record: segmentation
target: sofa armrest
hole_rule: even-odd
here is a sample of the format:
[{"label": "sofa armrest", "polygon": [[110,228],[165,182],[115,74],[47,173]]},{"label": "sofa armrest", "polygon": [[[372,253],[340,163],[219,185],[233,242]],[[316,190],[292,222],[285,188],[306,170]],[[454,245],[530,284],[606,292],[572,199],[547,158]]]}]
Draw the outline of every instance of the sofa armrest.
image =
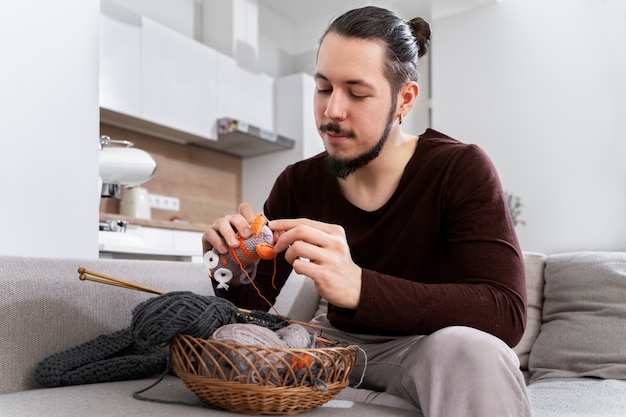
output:
[{"label": "sofa armrest", "polygon": [[292,272],[276,301],[275,306],[276,310],[281,314],[294,320],[306,322],[310,321],[313,317],[317,309],[320,302],[320,298],[318,293],[312,280],[305,276]]},{"label": "sofa armrest", "polygon": [[107,334],[129,327],[132,317],[132,310],[137,304],[155,295],[147,293],[86,281],[79,281],[77,270],[82,266],[89,270],[131,281],[163,291],[187,290],[200,294],[211,295],[214,291],[201,264],[180,262],[82,259],[54,259],[0,256],[0,356],[0,394],[21,391],[39,387],[34,378],[35,370],[39,362],[49,356],[76,346],[103,334]]},{"label": "sofa armrest", "polygon": [[526,280],[527,296],[527,322],[525,331],[521,340],[513,349],[519,358],[522,371],[527,371],[530,352],[533,345],[538,336],[542,318],[543,291],[545,262],[547,257],[545,254],[530,252],[524,252],[524,259]]}]

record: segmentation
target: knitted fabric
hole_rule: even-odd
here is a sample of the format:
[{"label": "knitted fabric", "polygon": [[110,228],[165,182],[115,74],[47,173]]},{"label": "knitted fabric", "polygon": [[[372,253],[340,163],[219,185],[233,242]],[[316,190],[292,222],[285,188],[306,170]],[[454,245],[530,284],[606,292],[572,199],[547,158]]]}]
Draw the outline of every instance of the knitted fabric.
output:
[{"label": "knitted fabric", "polygon": [[111,334],[99,336],[92,340],[63,352],[52,355],[40,362],[36,369],[35,376],[36,381],[44,386],[53,387],[137,379],[163,372],[166,368],[166,356],[162,349],[155,347],[145,347],[139,346],[133,341],[128,328]]}]

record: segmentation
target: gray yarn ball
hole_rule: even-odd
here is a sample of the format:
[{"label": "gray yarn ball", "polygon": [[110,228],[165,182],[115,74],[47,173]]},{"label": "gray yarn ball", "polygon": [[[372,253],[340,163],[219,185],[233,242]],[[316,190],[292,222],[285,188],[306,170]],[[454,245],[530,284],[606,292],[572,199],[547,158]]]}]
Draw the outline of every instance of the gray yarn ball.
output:
[{"label": "gray yarn ball", "polygon": [[133,309],[133,316],[130,328],[131,334],[138,345],[143,346],[155,346],[169,343],[179,333],[202,339],[208,339],[218,328],[228,324],[239,323],[255,323],[274,330],[287,326],[289,323],[279,317],[266,312],[256,311],[244,314],[231,301],[215,296],[204,296],[186,291],[166,293],[142,302]]}]

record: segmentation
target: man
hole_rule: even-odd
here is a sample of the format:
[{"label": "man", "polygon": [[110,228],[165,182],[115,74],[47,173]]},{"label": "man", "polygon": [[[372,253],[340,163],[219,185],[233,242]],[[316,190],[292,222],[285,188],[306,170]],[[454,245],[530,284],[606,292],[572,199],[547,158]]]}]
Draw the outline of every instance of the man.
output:
[{"label": "man", "polygon": [[[328,314],[317,319],[318,324],[334,328],[333,338],[361,346],[365,353],[353,373],[353,383],[358,382],[365,367],[362,387],[399,395],[421,408],[425,416],[530,416],[525,386],[516,356],[510,348],[520,340],[525,326],[526,302],[523,260],[499,179],[492,162],[478,147],[464,144],[430,129],[419,137],[402,132],[402,119],[412,108],[418,96],[417,71],[418,59],[427,51],[431,27],[420,17],[407,22],[388,10],[369,6],[347,12],[332,23],[322,37],[318,52],[314,106],[316,122],[327,152],[287,167],[276,181],[264,208],[271,229],[279,232],[276,289],[272,286],[273,263],[261,261],[254,285],[272,303],[292,270],[312,278],[320,295],[329,302]],[[238,213],[218,219],[203,237],[203,251],[214,248],[223,253],[236,244],[235,233],[248,237],[255,210],[243,202]],[[267,304],[252,287],[233,280],[228,291],[216,290],[217,294],[247,308],[268,309]]]}]

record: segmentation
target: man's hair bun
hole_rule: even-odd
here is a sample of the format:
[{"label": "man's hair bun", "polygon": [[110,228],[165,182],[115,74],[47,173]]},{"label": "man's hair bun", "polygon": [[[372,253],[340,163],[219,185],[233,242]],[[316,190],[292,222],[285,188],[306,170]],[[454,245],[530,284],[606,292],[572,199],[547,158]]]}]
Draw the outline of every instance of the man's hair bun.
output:
[{"label": "man's hair bun", "polygon": [[431,30],[430,25],[427,21],[420,17],[417,17],[408,22],[413,34],[416,38],[419,49],[418,57],[421,57],[427,53],[429,48],[431,34]]}]

